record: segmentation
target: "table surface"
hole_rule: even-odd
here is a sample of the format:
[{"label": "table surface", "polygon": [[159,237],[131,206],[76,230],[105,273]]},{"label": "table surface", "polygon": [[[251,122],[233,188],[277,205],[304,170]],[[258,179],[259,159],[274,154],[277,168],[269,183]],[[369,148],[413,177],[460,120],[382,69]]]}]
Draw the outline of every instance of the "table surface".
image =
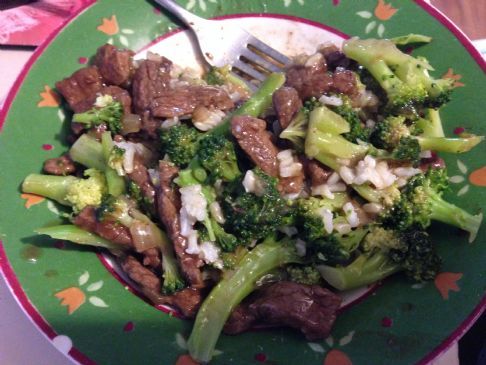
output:
[{"label": "table surface", "polygon": [[[0,311],[1,315],[0,326],[0,365],[65,365],[71,363],[66,356],[59,352],[52,344],[34,325],[24,314],[17,304],[5,283],[4,278],[0,276]],[[452,19],[472,39],[477,39],[476,45],[486,54],[486,39],[478,40],[486,37],[486,23],[482,20],[486,12],[486,0],[432,0],[431,2]],[[3,100],[18,74],[32,53],[32,50],[18,49],[4,49],[0,48],[0,70],[10,70],[7,73],[3,72],[0,84],[0,109],[2,106]],[[446,354],[429,365],[451,365],[458,364],[458,348],[454,345]]]}]

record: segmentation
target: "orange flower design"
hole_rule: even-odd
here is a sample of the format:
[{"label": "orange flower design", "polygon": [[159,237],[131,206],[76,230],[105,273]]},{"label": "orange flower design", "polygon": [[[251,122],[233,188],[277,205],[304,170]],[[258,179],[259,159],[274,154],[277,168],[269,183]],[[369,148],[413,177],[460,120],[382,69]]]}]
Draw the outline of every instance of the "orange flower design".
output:
[{"label": "orange flower design", "polygon": [[38,204],[44,201],[45,199],[44,197],[33,194],[30,194],[24,193],[20,195],[22,199],[24,199],[26,200],[24,206],[28,209],[34,205]]},{"label": "orange flower design", "polygon": [[97,27],[97,31],[98,30],[110,36],[117,34],[119,32],[119,28],[118,23],[116,17],[116,15],[112,15],[111,18],[103,18],[102,20],[102,24]]},{"label": "orange flower design", "polygon": [[454,74],[453,69],[451,68],[449,68],[447,72],[441,77],[444,79],[450,79],[454,80],[453,86],[454,88],[461,87],[465,86],[465,84],[459,81],[462,77],[462,75],[458,74]]},{"label": "orange flower design", "polygon": [[456,291],[456,292],[460,291],[460,287],[457,285],[457,281],[458,281],[462,278],[463,274],[459,273],[444,272],[437,275],[434,281],[436,287],[440,293],[444,300],[448,300],[449,296],[449,290]]},{"label": "orange flower design", "polygon": [[58,94],[47,85],[44,86],[44,91],[40,93],[41,101],[38,102],[37,106],[40,107],[58,107],[60,104],[60,100]]},{"label": "orange flower design", "polygon": [[391,4],[387,4],[382,0],[378,0],[378,3],[374,11],[374,15],[380,20],[385,21],[389,20],[398,10],[399,9],[393,8]]},{"label": "orange flower design", "polygon": [[196,361],[192,359],[189,355],[185,354],[180,356],[179,357],[175,365],[200,365]]},{"label": "orange flower design", "polygon": [[66,306],[68,310],[68,314],[71,314],[79,308],[86,300],[86,296],[82,290],[76,287],[70,287],[55,294],[56,297],[61,300],[61,305]]},{"label": "orange flower design", "polygon": [[336,349],[332,349],[332,350],[328,352],[323,363],[323,365],[353,365],[351,360],[349,358],[345,353],[341,351]]},{"label": "orange flower design", "polygon": [[472,172],[470,176],[469,175],[469,180],[472,184],[477,186],[486,187],[486,166],[484,166]]}]

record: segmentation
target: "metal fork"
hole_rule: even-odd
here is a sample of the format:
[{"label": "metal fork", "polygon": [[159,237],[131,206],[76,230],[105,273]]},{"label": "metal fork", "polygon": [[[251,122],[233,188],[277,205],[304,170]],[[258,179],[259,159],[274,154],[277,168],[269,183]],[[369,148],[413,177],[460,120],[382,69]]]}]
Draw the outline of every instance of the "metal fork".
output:
[{"label": "metal fork", "polygon": [[195,33],[203,56],[209,65],[220,67],[227,65],[231,65],[233,71],[247,78],[261,82],[265,79],[268,74],[272,72],[281,72],[283,68],[291,63],[290,59],[261,41],[246,31],[237,27],[225,25],[222,21],[214,20],[208,20],[197,16],[182,7],[172,0],[154,0],[159,4],[186,24]]}]

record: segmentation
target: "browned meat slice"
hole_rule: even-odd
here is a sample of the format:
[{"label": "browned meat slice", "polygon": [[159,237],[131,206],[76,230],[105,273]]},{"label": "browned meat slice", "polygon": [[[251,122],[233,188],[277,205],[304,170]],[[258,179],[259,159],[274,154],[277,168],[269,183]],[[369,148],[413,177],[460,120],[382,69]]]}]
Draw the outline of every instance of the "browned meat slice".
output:
[{"label": "browned meat slice", "polygon": [[169,236],[173,243],[176,254],[179,260],[181,270],[191,285],[198,288],[204,286],[201,272],[198,268],[203,265],[201,259],[196,255],[186,253],[187,241],[185,237],[180,234],[180,226],[179,213],[181,204],[179,195],[173,186],[173,180],[178,174],[178,168],[166,161],[159,161],[160,185],[160,189],[157,198],[158,211],[160,218],[166,229]]},{"label": "browned meat slice", "polygon": [[314,66],[308,67],[301,65],[294,65],[289,68],[286,73],[286,85],[296,89],[301,99],[306,100],[311,97],[320,97],[322,94],[330,89],[332,85],[332,75],[327,72],[327,66],[324,57],[321,58]]},{"label": "browned meat slice", "polygon": [[306,174],[310,179],[311,183],[311,186],[315,187],[326,183],[329,177],[332,175],[333,171],[329,168],[318,161],[313,159],[311,160],[306,160],[304,167]]},{"label": "browned meat slice", "polygon": [[305,177],[303,171],[299,175],[288,177],[279,178],[279,181],[277,187],[281,194],[297,194],[301,192],[304,186],[304,181]]},{"label": "browned meat slice", "polygon": [[304,285],[286,281],[281,281],[259,290],[238,306],[228,320],[224,330],[228,334],[237,334],[256,325],[288,326],[301,331],[309,341],[322,340],[328,336],[336,318],[336,314],[341,302],[341,298],[330,291],[317,285]]},{"label": "browned meat slice", "polygon": [[103,87],[100,93],[104,95],[111,95],[115,101],[117,101],[121,103],[123,107],[124,113],[127,114],[131,113],[131,105],[132,103],[130,95],[126,90],[121,88],[117,86],[106,86],[108,87]]},{"label": "browned meat slice", "polygon": [[146,250],[142,252],[143,258],[143,265],[148,266],[154,269],[160,268],[161,266],[161,262],[160,253],[159,249],[158,249],[154,247]]},{"label": "browned meat slice", "polygon": [[131,256],[127,256],[122,259],[121,264],[122,268],[127,275],[135,282],[139,285],[143,293],[147,295],[150,299],[157,298],[160,294],[161,286],[161,282],[160,278],[155,275],[152,271],[144,267],[135,257]]},{"label": "browned meat slice", "polygon": [[287,128],[290,122],[295,115],[302,107],[302,102],[299,97],[298,92],[294,88],[288,87],[282,87],[276,91],[273,96],[273,103],[281,128],[283,129]]},{"label": "browned meat slice", "polygon": [[63,155],[63,156],[56,158],[49,159],[44,162],[43,169],[46,173],[53,175],[68,175],[72,174],[76,172],[76,167],[74,163],[68,155]]},{"label": "browned meat slice", "polygon": [[127,50],[119,50],[115,47],[109,44],[105,44],[98,49],[96,54],[94,63],[98,68],[102,76],[107,82],[108,84],[119,85],[128,85],[131,76],[133,71],[133,66],[132,59],[134,52]]},{"label": "browned meat slice", "polygon": [[96,219],[95,208],[91,206],[87,206],[75,217],[73,223],[78,226],[88,231],[96,234],[112,242],[124,245],[132,245],[132,239],[128,228],[115,221],[104,220],[100,222]]},{"label": "browned meat slice", "polygon": [[338,47],[332,44],[321,47],[318,51],[324,55],[328,69],[334,71],[337,67],[348,68],[351,62],[339,49]]},{"label": "browned meat slice", "polygon": [[140,62],[139,66],[136,70],[132,82],[132,91],[134,111],[139,114],[145,111],[150,105],[153,99],[159,95],[161,91],[168,87],[170,79],[170,71],[172,64],[168,59],[162,57],[162,61],[144,60]]},{"label": "browned meat slice", "polygon": [[351,96],[358,94],[356,75],[352,71],[340,69],[337,69],[333,74],[333,90],[338,93],[342,93]]},{"label": "browned meat slice", "polygon": [[139,186],[141,190],[143,195],[147,200],[149,202],[155,204],[155,189],[151,181],[149,173],[147,167],[143,163],[139,156],[135,155],[133,162],[133,171],[126,176],[138,186]]},{"label": "browned meat slice", "polygon": [[278,167],[277,155],[279,151],[277,147],[273,143],[271,139],[271,135],[266,129],[266,121],[248,116],[234,116],[231,121],[231,130],[233,135],[242,149],[243,149],[253,162],[267,174],[274,177],[278,177],[279,172]]},{"label": "browned meat slice", "polygon": [[172,295],[168,296],[161,296],[157,303],[158,304],[168,304],[173,306],[179,310],[185,318],[193,318],[195,317],[204,298],[202,294],[201,289],[193,287],[188,287],[177,292]]},{"label": "browned meat slice", "polygon": [[436,153],[432,153],[432,156],[429,158],[425,158],[420,161],[420,169],[425,172],[429,170],[430,169],[437,169],[446,167],[444,160],[437,155]]},{"label": "browned meat slice", "polygon": [[89,67],[83,68],[75,72],[69,77],[62,80],[56,83],[56,88],[66,100],[71,108],[75,113],[84,112],[92,107],[97,95],[96,94],[102,90],[102,78],[97,68],[93,66]]},{"label": "browned meat slice", "polygon": [[212,107],[221,110],[227,110],[233,108],[234,104],[227,92],[220,88],[209,86],[187,86],[163,90],[153,101],[151,105],[152,114],[157,117],[169,118],[179,116],[192,114],[197,106]]},{"label": "browned meat slice", "polygon": [[161,122],[161,120],[156,118],[152,117],[151,113],[147,109],[141,116],[142,125],[141,127],[142,131],[144,131],[146,136],[152,139],[157,139],[159,135],[158,132],[160,128]]}]

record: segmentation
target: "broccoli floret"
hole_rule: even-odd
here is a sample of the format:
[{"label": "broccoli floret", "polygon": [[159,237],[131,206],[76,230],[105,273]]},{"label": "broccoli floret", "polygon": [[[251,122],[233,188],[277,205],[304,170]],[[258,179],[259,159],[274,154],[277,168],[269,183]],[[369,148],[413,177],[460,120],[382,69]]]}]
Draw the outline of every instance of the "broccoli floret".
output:
[{"label": "broccoli floret", "polygon": [[203,138],[200,142],[197,153],[197,157],[202,165],[214,179],[212,180],[219,178],[225,181],[233,181],[241,175],[238,165],[234,145],[232,142],[221,135],[212,135],[210,134]]},{"label": "broccoli floret", "polygon": [[355,143],[358,141],[367,142],[369,138],[371,130],[364,125],[359,117],[357,112],[353,108],[350,101],[349,97],[340,94],[340,98],[344,101],[342,105],[334,107],[332,110],[346,120],[349,124],[350,128],[349,132],[343,134],[343,137],[349,141]]},{"label": "broccoli floret", "polygon": [[402,271],[417,282],[432,280],[440,270],[441,260],[435,251],[434,246],[430,240],[427,233],[416,227],[400,232],[375,227],[366,237],[363,244],[363,252],[354,259],[349,265],[341,266],[319,265],[318,269],[325,280],[338,290],[346,290],[369,284],[387,277],[394,273]]},{"label": "broccoli floret", "polygon": [[311,285],[322,285],[322,277],[319,271],[315,267],[308,265],[290,265],[286,267],[287,274],[289,275],[289,280],[300,284]]},{"label": "broccoli floret", "polygon": [[306,109],[302,108],[294,117],[286,128],[280,133],[279,137],[291,141],[294,147],[299,151],[304,151],[304,145],[305,137],[307,133],[307,129],[309,120],[308,112]]},{"label": "broccoli floret", "polygon": [[261,181],[262,186],[264,187],[261,195],[238,191],[239,192],[226,191],[222,205],[223,210],[226,218],[225,228],[234,233],[237,237],[241,238],[244,244],[248,244],[255,240],[261,239],[276,231],[277,228],[283,226],[288,209],[286,202],[280,195],[277,189],[277,179],[269,176],[258,169],[254,169],[253,171]]},{"label": "broccoli floret", "polygon": [[306,243],[306,257],[316,264],[322,264],[324,263],[333,265],[343,263],[349,260],[354,252],[358,247],[363,238],[366,234],[368,232],[366,228],[358,228],[346,234],[329,234],[314,241]]},{"label": "broccoli floret", "polygon": [[452,79],[433,79],[427,72],[433,69],[426,60],[421,58],[415,58],[400,51],[392,41],[383,39],[374,39],[362,40],[355,37],[343,43],[343,51],[346,56],[356,61],[370,72],[386,93],[388,100],[387,108],[396,113],[408,112],[412,110],[427,108],[437,108],[448,102],[453,86]]},{"label": "broccoli floret", "polygon": [[125,172],[123,166],[124,157],[125,153],[125,149],[122,148],[115,145],[110,149],[108,160],[108,166],[115,170],[118,175],[120,176],[124,176]]},{"label": "broccoli floret", "polygon": [[401,191],[400,199],[380,216],[381,221],[386,228],[401,230],[405,230],[414,225],[418,225],[424,229],[428,227],[433,219],[459,228],[470,233],[470,243],[474,240],[479,229],[482,219],[482,214],[472,215],[460,208],[452,204],[447,202],[442,198],[442,194],[447,185],[445,176],[447,172],[432,169],[425,173],[418,174],[410,178],[407,184]]},{"label": "broccoli floret", "polygon": [[215,239],[216,242],[223,252],[234,252],[240,243],[240,241],[233,234],[227,233],[221,225],[212,218],[210,220]]},{"label": "broccoli floret", "polygon": [[105,123],[108,127],[108,128],[112,133],[117,134],[121,132],[122,127],[123,107],[121,103],[112,99],[106,105],[99,107],[95,107],[85,112],[81,113],[77,113],[73,115],[72,121],[75,122],[85,124],[87,128],[89,128]]},{"label": "broccoli floret", "polygon": [[139,185],[132,181],[127,182],[127,193],[130,198],[135,201],[138,207],[145,212],[152,218],[156,215],[154,209],[154,201],[151,201],[150,198],[143,194],[142,190]]},{"label": "broccoli floret", "polygon": [[104,195],[107,191],[106,180],[103,173],[94,169],[86,169],[84,175],[88,178],[79,178],[72,176],[60,176],[36,174],[31,174],[26,177],[22,184],[22,192],[40,195],[54,200],[64,205],[72,206],[74,212],[78,212],[88,205],[96,206],[100,204]]},{"label": "broccoli floret", "polygon": [[309,126],[306,136],[305,143],[305,153],[307,157],[316,159],[334,169],[339,169],[339,164],[336,159],[359,159],[365,156],[369,149],[368,145],[362,145],[350,142],[341,135],[350,132],[350,125],[346,120],[326,107],[320,107],[315,109],[310,113]]},{"label": "broccoli floret", "polygon": [[[423,131],[422,126],[426,127],[427,121],[420,120],[417,127],[415,124],[407,125],[405,117],[401,116],[391,116],[377,124],[370,137],[370,141],[378,148],[383,148],[392,153],[388,156],[382,155],[382,157],[400,160],[409,160],[416,163],[420,160],[420,151],[431,150],[442,152],[458,153],[467,152],[483,140],[483,137],[475,136],[471,136],[464,138],[431,137],[422,135]],[[432,126],[436,133],[440,133],[439,126]],[[437,124],[441,122],[436,120],[430,123]],[[427,133],[432,133],[429,129]]]},{"label": "broccoli floret", "polygon": [[186,166],[196,155],[199,145],[199,141],[203,135],[195,128],[182,123],[171,127],[165,131],[161,131],[160,136],[163,151],[167,154],[172,162],[178,166]]}]

